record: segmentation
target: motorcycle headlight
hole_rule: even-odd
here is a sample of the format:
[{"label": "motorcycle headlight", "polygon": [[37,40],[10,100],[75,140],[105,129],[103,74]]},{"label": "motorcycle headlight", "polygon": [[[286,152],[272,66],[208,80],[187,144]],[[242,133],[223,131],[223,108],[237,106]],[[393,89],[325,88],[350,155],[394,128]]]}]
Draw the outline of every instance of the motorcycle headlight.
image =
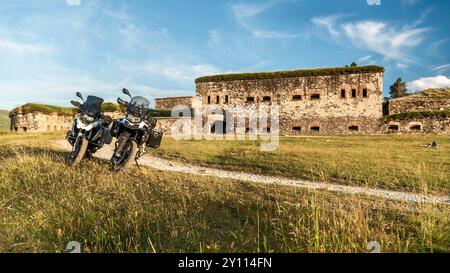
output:
[{"label": "motorcycle headlight", "polygon": [[88,124],[92,123],[95,119],[92,117],[86,114],[85,114],[81,116],[80,119],[83,123]]},{"label": "motorcycle headlight", "polygon": [[129,114],[127,116],[127,120],[132,123],[140,123],[141,121],[141,117],[137,117],[133,115]]}]

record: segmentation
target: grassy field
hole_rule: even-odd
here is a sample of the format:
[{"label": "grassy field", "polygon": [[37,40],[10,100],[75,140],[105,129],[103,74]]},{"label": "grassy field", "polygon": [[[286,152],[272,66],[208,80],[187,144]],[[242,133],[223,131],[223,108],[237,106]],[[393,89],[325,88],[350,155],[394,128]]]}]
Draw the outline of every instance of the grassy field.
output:
[{"label": "grassy field", "polygon": [[[367,252],[366,247],[369,241],[380,241],[383,252],[450,252],[450,208],[446,205],[433,205],[409,204],[355,195],[347,195],[322,191],[311,191],[279,186],[265,186],[242,182],[164,172],[144,168],[140,171],[134,168],[119,174],[112,174],[107,171],[107,162],[94,159],[86,162],[75,168],[68,167],[66,152],[53,148],[51,143],[63,136],[56,134],[36,134],[20,135],[0,134],[0,252],[62,252],[69,241],[78,241],[82,243],[84,252]],[[180,143],[185,149],[188,143]]]},{"label": "grassy field", "polygon": [[[328,182],[420,193],[427,193],[446,196],[450,193],[450,138],[445,136],[426,135],[428,136],[356,136],[334,137],[281,138],[279,150],[273,152],[260,152],[260,142],[244,141],[175,141],[170,138],[165,138],[161,148],[153,152],[159,156],[202,165],[261,174]],[[420,146],[435,141],[440,145],[438,149],[425,148]]]},{"label": "grassy field", "polygon": [[9,131],[10,127],[9,114],[9,112],[5,110],[0,110],[0,132],[2,132]]}]

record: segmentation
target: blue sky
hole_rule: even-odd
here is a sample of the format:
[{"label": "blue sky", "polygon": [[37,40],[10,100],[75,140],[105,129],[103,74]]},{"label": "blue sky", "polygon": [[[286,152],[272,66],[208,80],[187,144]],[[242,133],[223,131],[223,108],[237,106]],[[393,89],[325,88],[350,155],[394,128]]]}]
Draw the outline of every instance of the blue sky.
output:
[{"label": "blue sky", "polygon": [[209,0],[32,0],[0,1],[0,69],[1,109],[10,109],[28,102],[34,102],[67,106],[77,90],[85,94],[96,94],[114,102],[124,86],[137,94],[150,98],[195,94],[194,79],[200,76],[219,73],[281,70],[316,67],[342,66],[355,61],[360,65],[375,64],[386,67],[384,92],[387,96],[389,85],[400,75],[412,90],[434,87],[450,86],[450,21],[448,17],[450,1],[412,0],[381,0],[381,5],[369,5],[367,0],[235,0],[231,1]]}]

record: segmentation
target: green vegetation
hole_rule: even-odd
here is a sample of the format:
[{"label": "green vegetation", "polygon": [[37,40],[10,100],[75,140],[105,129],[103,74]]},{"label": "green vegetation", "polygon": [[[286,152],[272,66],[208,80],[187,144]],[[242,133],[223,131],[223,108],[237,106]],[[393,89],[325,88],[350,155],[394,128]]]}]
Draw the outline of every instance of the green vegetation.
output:
[{"label": "green vegetation", "polygon": [[149,115],[153,117],[171,117],[171,110],[164,110],[154,109],[150,109],[148,112]]},{"label": "green vegetation", "polygon": [[[421,193],[430,193],[446,196],[450,193],[450,137],[433,135],[421,136],[393,136],[361,136],[281,138],[279,148],[274,152],[260,152],[260,142],[250,141],[176,141],[170,138],[165,138],[161,147],[153,152],[159,156],[200,165],[260,174],[352,185]],[[439,149],[428,149],[420,146],[435,141],[440,145]]]},{"label": "green vegetation", "polygon": [[446,109],[448,110],[438,111],[431,111],[411,112],[407,112],[396,114],[390,115],[386,117],[385,118],[386,121],[405,120],[407,120],[417,118],[434,118],[432,117],[439,118],[449,118],[450,116],[450,109]]},{"label": "green vegetation", "polygon": [[[367,243],[375,240],[381,243],[383,252],[450,252],[450,208],[446,205],[429,205],[409,204],[370,198],[358,195],[347,195],[322,191],[311,191],[279,186],[266,186],[235,181],[157,171],[144,168],[140,171],[132,169],[120,174],[112,174],[107,171],[107,162],[96,160],[86,161],[77,168],[68,167],[67,153],[51,147],[50,142],[61,139],[63,135],[47,134],[10,135],[2,134],[0,141],[0,252],[62,252],[69,241],[81,241],[83,252],[366,252]],[[190,151],[197,147],[192,141]]]},{"label": "green vegetation", "polygon": [[10,127],[10,125],[9,112],[5,110],[0,110],[0,132],[5,131],[9,131]]},{"label": "green vegetation", "polygon": [[119,112],[123,113],[124,111],[124,109],[120,106],[117,104],[107,102],[102,104],[102,111],[107,112]]},{"label": "green vegetation", "polygon": [[227,81],[240,80],[270,79],[280,78],[299,77],[317,76],[332,75],[343,75],[359,73],[367,73],[384,72],[384,68],[379,66],[352,66],[350,67],[322,68],[312,69],[297,70],[287,71],[265,72],[257,73],[250,73],[230,74],[209,76],[203,77],[196,79],[196,83],[207,82]]},{"label": "green vegetation", "polygon": [[402,78],[398,78],[394,84],[390,86],[390,95],[392,99],[394,99],[406,96],[407,94],[407,86],[406,82],[403,81]]},{"label": "green vegetation", "polygon": [[[18,113],[20,112],[24,114],[39,112],[45,114],[56,114],[60,116],[74,116],[79,112],[79,108],[69,107],[64,107],[49,105],[39,104],[33,103],[29,103],[24,105],[13,110],[12,113]],[[102,111],[109,112],[123,112],[123,109],[119,105],[107,102],[102,104]]]},{"label": "green vegetation", "polygon": [[71,116],[75,115],[78,111],[78,109],[76,108],[61,107],[57,106],[40,104],[32,103],[28,103],[11,111],[12,113],[16,113],[16,114],[20,112],[24,114],[39,112],[45,114],[56,114],[60,116]]},{"label": "green vegetation", "polygon": [[442,88],[440,89],[429,89],[422,91],[410,94],[406,97],[406,99],[415,98],[427,98],[446,99],[450,99],[450,88]]}]

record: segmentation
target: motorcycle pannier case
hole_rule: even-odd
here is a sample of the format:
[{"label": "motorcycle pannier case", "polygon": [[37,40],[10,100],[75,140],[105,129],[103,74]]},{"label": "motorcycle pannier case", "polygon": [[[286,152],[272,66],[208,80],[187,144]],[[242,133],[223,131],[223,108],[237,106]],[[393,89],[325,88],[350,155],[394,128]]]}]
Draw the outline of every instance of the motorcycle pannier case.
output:
[{"label": "motorcycle pannier case", "polygon": [[146,146],[149,147],[153,148],[155,149],[160,147],[163,135],[163,132],[160,130],[152,130],[148,139]]}]

